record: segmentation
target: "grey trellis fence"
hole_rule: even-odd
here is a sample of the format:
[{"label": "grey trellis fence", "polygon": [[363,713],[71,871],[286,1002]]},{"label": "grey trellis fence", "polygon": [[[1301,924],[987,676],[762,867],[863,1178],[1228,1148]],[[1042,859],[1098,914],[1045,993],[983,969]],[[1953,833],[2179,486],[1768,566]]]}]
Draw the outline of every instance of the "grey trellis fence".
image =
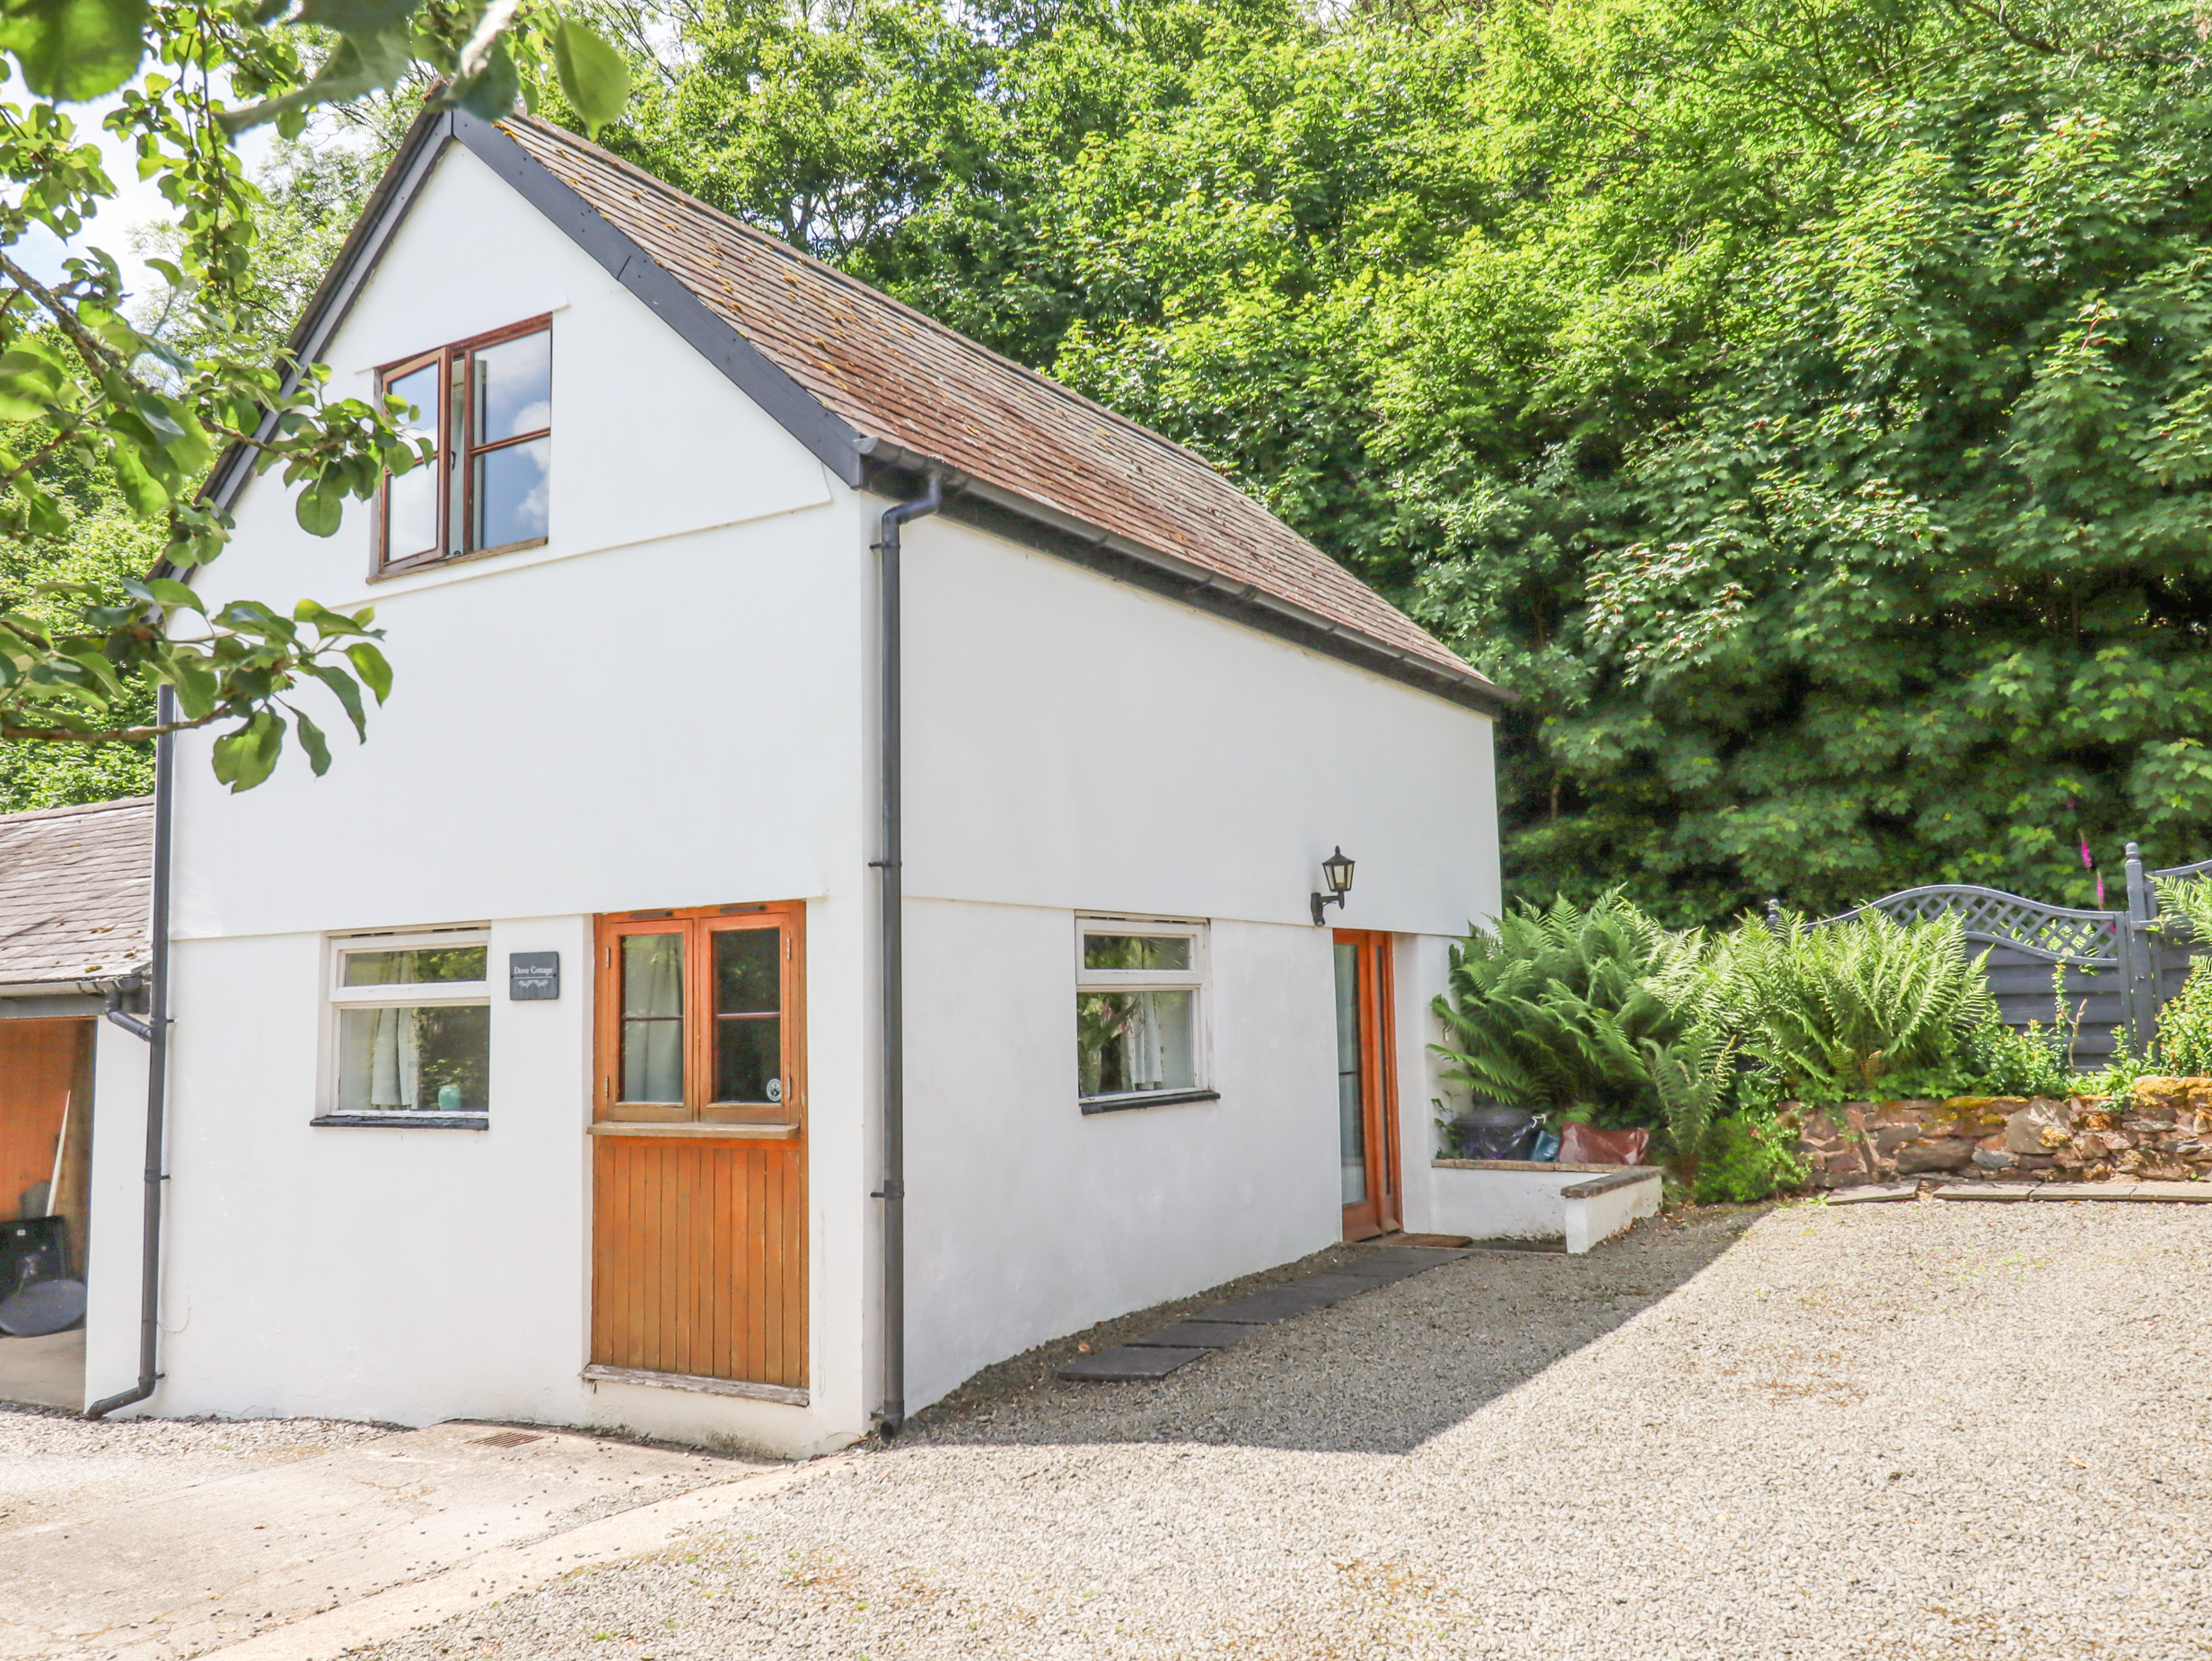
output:
[{"label": "grey trellis fence", "polygon": [[[1988,949],[1985,971],[2003,1018],[2016,1028],[2034,1019],[2049,1024],[2055,1015],[2054,976],[2063,976],[2066,1022],[2076,1028],[2074,1052],[2077,1065],[2092,1066],[2113,1054],[2124,1033],[2130,1046],[2140,1050],[2155,1033],[2157,1011],[2182,988],[2191,957],[2181,937],[2161,925],[2154,879],[2212,875],[2212,860],[2146,872],[2136,843],[2126,849],[2126,910],[2095,910],[2057,907],[1989,888],[1962,884],[1933,884],[1892,893],[1819,923],[1839,922],[1873,908],[1901,921],[1927,920],[1953,912],[1961,915],[1968,941]],[[1769,901],[1770,915],[1778,914],[1778,902]]]}]

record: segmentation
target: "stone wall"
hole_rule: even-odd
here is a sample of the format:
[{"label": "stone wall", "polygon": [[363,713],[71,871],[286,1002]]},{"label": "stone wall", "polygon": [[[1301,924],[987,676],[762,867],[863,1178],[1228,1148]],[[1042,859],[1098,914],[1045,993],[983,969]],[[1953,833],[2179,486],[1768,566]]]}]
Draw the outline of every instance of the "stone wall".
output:
[{"label": "stone wall", "polygon": [[1782,1119],[1798,1132],[1797,1152],[1810,1168],[1812,1187],[1831,1189],[1914,1180],[2081,1182],[2116,1180],[2190,1181],[2212,1177],[2212,1078],[2146,1077],[2125,1100],[2094,1096],[2041,1099],[1991,1097],[1856,1102],[1824,1108],[1786,1107]]}]

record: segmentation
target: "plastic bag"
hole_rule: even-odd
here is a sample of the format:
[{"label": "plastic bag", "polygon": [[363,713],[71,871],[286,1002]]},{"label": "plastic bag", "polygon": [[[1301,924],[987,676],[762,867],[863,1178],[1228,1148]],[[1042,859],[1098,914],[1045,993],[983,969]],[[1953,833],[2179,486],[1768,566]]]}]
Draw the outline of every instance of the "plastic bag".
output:
[{"label": "plastic bag", "polygon": [[1499,1105],[1471,1109],[1453,1122],[1462,1158],[1522,1161],[1530,1159],[1540,1129],[1534,1118],[1522,1110]]},{"label": "plastic bag", "polygon": [[1563,1129],[1558,1157],[1560,1163],[1626,1165],[1641,1164],[1649,1147],[1651,1132],[1644,1128],[1608,1130],[1572,1122]]}]

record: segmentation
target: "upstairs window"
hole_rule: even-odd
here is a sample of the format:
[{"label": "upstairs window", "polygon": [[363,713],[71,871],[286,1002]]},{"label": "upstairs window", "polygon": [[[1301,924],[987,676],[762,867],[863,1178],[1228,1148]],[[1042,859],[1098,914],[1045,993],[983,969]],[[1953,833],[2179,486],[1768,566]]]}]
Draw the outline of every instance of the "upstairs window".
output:
[{"label": "upstairs window", "polygon": [[431,441],[436,459],[388,477],[383,485],[379,531],[379,569],[406,569],[463,555],[494,552],[541,543],[547,537],[550,448],[550,332],[549,320],[542,318],[401,361],[379,372],[379,395],[403,400],[414,412],[402,417],[408,439]]}]

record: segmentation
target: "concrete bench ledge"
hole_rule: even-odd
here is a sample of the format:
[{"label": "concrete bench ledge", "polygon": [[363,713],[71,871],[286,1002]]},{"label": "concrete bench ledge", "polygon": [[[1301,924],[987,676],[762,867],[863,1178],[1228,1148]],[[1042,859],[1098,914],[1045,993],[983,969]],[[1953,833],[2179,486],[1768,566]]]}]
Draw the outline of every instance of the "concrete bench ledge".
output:
[{"label": "concrete bench ledge", "polygon": [[1657,1167],[1637,1166],[1615,1169],[1603,1175],[1562,1188],[1559,1191],[1562,1200],[1584,1200],[1644,1182],[1659,1182],[1663,1174]]},{"label": "concrete bench ledge", "polygon": [[1563,1241],[1569,1254],[1580,1254],[1629,1227],[1637,1217],[1657,1215],[1662,1200],[1661,1173],[1657,1167],[1436,1158],[1431,1164],[1432,1227],[1438,1232],[1466,1235],[1479,1241]]}]

